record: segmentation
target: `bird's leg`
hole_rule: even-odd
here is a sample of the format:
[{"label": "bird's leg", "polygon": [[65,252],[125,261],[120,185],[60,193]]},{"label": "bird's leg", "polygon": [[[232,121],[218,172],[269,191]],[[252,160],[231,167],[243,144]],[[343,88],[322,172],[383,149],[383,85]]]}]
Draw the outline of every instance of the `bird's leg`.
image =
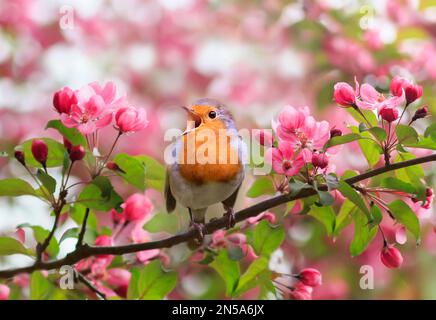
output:
[{"label": "bird's leg", "polygon": [[224,208],[226,211],[224,215],[228,220],[227,221],[227,229],[233,228],[234,227],[236,223],[234,210],[233,207],[227,206],[224,203]]},{"label": "bird's leg", "polygon": [[204,240],[204,223],[198,222],[196,222],[193,218],[192,212],[191,208],[188,208],[190,217],[190,227],[193,228],[196,234],[196,239],[195,237],[196,242],[200,245],[203,244]]}]

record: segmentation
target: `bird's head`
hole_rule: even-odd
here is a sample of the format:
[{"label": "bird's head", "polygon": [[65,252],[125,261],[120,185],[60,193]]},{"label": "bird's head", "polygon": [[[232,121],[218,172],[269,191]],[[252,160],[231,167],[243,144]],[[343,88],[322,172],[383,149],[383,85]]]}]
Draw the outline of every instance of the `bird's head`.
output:
[{"label": "bird's head", "polygon": [[201,126],[221,128],[234,128],[234,121],[232,116],[225,106],[218,101],[213,99],[203,98],[195,101],[188,107],[183,107],[188,113],[188,125],[187,130],[192,130],[200,127]]}]

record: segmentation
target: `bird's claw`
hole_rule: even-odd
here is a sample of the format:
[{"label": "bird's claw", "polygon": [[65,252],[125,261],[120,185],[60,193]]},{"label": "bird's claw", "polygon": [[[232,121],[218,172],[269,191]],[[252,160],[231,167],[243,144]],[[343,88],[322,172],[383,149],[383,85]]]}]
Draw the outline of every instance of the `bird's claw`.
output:
[{"label": "bird's claw", "polygon": [[228,208],[225,214],[224,215],[227,219],[227,229],[233,228],[235,225],[236,224],[235,215],[233,208]]},{"label": "bird's claw", "polygon": [[192,221],[191,221],[190,225],[191,227],[195,232],[195,240],[199,246],[200,245],[203,244],[204,240],[204,235],[205,233],[204,229],[204,225],[205,224]]}]

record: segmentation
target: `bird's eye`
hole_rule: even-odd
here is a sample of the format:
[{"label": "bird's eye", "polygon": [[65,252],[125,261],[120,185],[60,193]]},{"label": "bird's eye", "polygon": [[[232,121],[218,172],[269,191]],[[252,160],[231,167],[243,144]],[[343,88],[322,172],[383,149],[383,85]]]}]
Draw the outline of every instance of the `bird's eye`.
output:
[{"label": "bird's eye", "polygon": [[210,111],[208,115],[209,117],[209,118],[213,119],[216,118],[216,112],[214,111]]}]

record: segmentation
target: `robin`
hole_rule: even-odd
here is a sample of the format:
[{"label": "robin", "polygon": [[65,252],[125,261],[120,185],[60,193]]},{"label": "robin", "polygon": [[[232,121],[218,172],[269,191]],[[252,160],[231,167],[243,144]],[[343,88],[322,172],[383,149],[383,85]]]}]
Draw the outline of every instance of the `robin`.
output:
[{"label": "robin", "polygon": [[188,208],[191,226],[197,231],[197,241],[203,243],[205,215],[209,206],[221,202],[225,210],[224,216],[228,219],[227,228],[235,226],[235,219],[233,207],[235,203],[239,189],[244,178],[246,147],[237,131],[232,115],[221,102],[211,99],[199,99],[187,107],[182,107],[188,112],[188,124],[186,130],[174,141],[172,152],[175,162],[167,167],[165,190],[166,207],[169,214],[176,208],[176,201]]}]

